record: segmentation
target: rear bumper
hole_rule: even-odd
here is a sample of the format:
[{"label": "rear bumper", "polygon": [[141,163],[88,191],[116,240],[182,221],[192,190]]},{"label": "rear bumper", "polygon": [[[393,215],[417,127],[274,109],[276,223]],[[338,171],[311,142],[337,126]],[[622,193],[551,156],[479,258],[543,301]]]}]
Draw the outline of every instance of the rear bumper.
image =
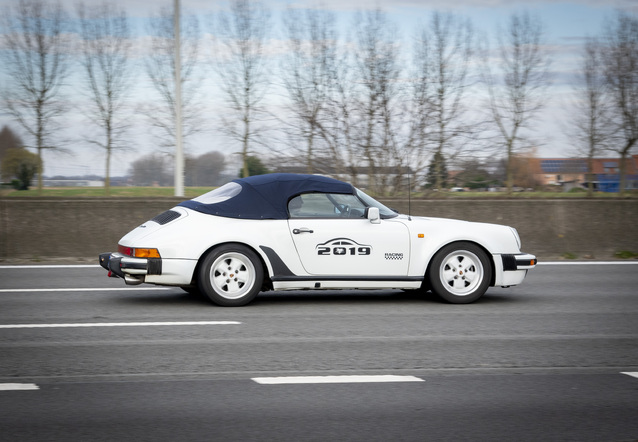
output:
[{"label": "rear bumper", "polygon": [[534,255],[523,253],[518,254],[503,254],[501,255],[503,267],[503,271],[508,271],[527,270],[531,269],[535,267],[537,263],[537,259]]},{"label": "rear bumper", "polygon": [[137,258],[123,255],[116,252],[114,253],[104,253],[99,255],[99,262],[102,267],[109,271],[109,276],[119,277],[124,279],[127,284],[136,285],[144,282],[147,275],[162,275],[162,262],[161,258]]}]

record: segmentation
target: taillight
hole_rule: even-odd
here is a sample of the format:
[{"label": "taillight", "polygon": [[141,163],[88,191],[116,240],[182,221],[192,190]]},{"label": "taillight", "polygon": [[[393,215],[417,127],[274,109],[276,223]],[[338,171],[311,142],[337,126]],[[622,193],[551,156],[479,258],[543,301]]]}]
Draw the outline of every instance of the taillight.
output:
[{"label": "taillight", "polygon": [[118,245],[118,252],[124,255],[129,256],[133,256],[134,250],[134,248],[122,246],[123,245]]},{"label": "taillight", "polygon": [[137,248],[129,247],[118,245],[118,252],[123,255],[128,256],[142,258],[159,258],[161,257],[158,249],[154,248]]}]

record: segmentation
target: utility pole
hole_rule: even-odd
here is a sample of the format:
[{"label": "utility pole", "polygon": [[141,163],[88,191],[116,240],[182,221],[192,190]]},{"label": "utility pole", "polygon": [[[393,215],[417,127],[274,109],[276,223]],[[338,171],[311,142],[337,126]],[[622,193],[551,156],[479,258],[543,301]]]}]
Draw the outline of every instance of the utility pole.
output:
[{"label": "utility pole", "polygon": [[181,59],[180,48],[181,44],[180,35],[180,0],[174,0],[174,34],[175,48],[174,53],[175,75],[175,124],[176,144],[174,168],[175,169],[174,182],[175,196],[184,197],[184,159],[182,133],[182,110],[181,87]]}]

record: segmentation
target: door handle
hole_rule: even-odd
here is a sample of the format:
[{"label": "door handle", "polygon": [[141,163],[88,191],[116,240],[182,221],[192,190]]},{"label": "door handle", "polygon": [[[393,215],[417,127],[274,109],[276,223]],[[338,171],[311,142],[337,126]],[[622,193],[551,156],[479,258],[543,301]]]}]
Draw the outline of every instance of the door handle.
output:
[{"label": "door handle", "polygon": [[294,229],[293,230],[293,234],[308,233],[313,233],[313,230],[306,228],[296,228]]}]

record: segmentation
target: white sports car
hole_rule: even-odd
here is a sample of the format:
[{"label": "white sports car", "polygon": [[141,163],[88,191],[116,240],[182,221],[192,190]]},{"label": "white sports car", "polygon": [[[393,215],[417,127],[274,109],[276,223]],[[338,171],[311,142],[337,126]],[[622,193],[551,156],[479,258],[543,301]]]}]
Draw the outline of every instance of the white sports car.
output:
[{"label": "white sports car", "polygon": [[126,284],[146,283],[181,287],[188,291],[200,291],[216,304],[224,306],[239,306],[250,303],[260,291],[274,290],[335,289],[397,289],[430,290],[446,301],[453,303],[470,303],[480,298],[490,286],[512,286],[522,282],[528,270],[536,266],[536,256],[520,252],[520,237],[514,227],[398,214],[346,182],[318,175],[268,174],[236,180],[194,199],[183,202],[131,231],[120,240],[117,252],[100,254],[99,262],[113,276],[124,278]]}]

